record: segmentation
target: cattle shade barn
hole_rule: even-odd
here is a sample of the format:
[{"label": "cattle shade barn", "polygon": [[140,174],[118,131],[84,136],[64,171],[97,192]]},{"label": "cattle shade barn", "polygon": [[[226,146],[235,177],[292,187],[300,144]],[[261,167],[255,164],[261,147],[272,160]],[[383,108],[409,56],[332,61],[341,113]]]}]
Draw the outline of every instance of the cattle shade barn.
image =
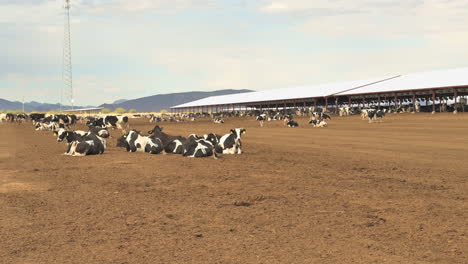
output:
[{"label": "cattle shade barn", "polygon": [[372,101],[379,104],[383,100],[394,100],[392,101],[402,100],[415,103],[417,99],[422,98],[428,101],[438,101],[444,97],[456,100],[460,96],[468,95],[468,67],[455,69],[389,76],[382,78],[308,86],[272,90],[210,97],[172,107],[171,109],[178,112],[213,111],[220,111],[252,109],[270,109],[319,106],[327,109],[331,107],[336,109],[341,105],[355,105],[364,104]]}]

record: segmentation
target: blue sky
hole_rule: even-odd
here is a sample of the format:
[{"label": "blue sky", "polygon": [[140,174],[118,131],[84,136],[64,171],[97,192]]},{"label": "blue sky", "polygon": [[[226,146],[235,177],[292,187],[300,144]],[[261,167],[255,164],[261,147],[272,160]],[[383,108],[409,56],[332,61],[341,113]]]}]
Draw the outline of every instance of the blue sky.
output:
[{"label": "blue sky", "polygon": [[[262,90],[386,76],[404,73],[461,67],[466,67],[468,59],[468,0],[409,0],[403,1],[381,0],[133,0],[72,0],[72,39],[75,99],[77,105],[95,105],[123,98],[129,99],[156,94],[199,90],[238,89]],[[24,95],[25,101],[58,102],[60,97],[63,29],[63,17],[62,0],[0,0],[0,84],[1,99],[20,100]]]}]

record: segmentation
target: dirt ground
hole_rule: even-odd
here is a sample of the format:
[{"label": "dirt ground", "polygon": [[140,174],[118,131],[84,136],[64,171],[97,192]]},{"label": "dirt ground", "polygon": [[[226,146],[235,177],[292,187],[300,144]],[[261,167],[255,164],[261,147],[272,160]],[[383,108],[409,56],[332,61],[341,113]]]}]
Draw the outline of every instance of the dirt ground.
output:
[{"label": "dirt ground", "polygon": [[[219,160],[186,158],[176,155],[153,155],[141,153],[128,153],[114,146],[120,131],[113,131],[105,155],[81,157],[63,156],[66,144],[57,142],[51,132],[34,131],[31,124],[0,124],[0,263],[221,263],[468,263],[468,114],[399,114],[388,116],[383,124],[369,124],[356,116],[345,118],[334,117],[328,128],[310,128],[302,118],[300,128],[286,128],[279,122],[269,122],[262,129],[254,119],[227,119],[225,124],[213,124],[207,120],[184,123],[162,123],[165,132],[176,135],[213,132],[223,134],[235,127],[247,128],[243,143],[245,153],[241,155],[223,155]],[[131,127],[147,132],[153,125],[145,120],[130,119]]]}]

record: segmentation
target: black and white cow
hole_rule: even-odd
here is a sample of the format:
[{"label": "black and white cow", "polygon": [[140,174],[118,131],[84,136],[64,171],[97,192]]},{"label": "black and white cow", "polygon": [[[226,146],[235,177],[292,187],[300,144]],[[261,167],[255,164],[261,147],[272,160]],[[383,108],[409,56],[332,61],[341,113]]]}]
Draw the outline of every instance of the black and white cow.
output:
[{"label": "black and white cow", "polygon": [[268,119],[267,118],[266,114],[260,114],[262,115],[258,115],[256,118],[257,121],[259,121],[261,127],[265,126],[264,125],[264,121]]},{"label": "black and white cow", "polygon": [[311,118],[311,120],[323,120],[327,119],[331,120],[331,116],[330,116],[327,114],[323,112],[313,112]]},{"label": "black and white cow", "polygon": [[97,126],[89,126],[88,129],[88,131],[97,135],[102,138],[108,138],[110,135],[108,130],[106,129],[108,128],[104,128]]},{"label": "black and white cow", "polygon": [[240,128],[234,128],[236,129],[231,129],[230,134],[227,134],[221,137],[218,144],[214,147],[217,153],[226,154],[242,154],[242,147],[241,136],[246,133],[246,129]]},{"label": "black and white cow", "polygon": [[108,115],[103,117],[95,119],[92,119],[87,122],[87,125],[96,126],[98,126],[104,128],[109,128],[109,127],[114,129],[117,128],[122,130],[125,132],[128,128],[128,117],[126,116],[120,116]]},{"label": "black and white cow", "polygon": [[45,114],[37,113],[34,113],[30,114],[30,117],[33,123],[34,126],[37,122],[38,122],[45,118]]},{"label": "black and white cow", "polygon": [[367,114],[369,121],[369,123],[371,123],[377,120],[380,122],[382,122],[383,117],[385,116],[385,112],[382,110],[373,109],[369,109]]},{"label": "black and white cow", "polygon": [[218,145],[220,140],[221,136],[217,135],[213,133],[208,133],[210,134],[206,134],[202,137],[206,140],[212,143],[214,147],[215,146]]},{"label": "black and white cow", "polygon": [[178,154],[183,154],[184,150],[184,145],[187,141],[187,139],[183,137],[179,136],[172,136],[162,132],[163,128],[156,125],[152,130],[148,131],[148,133],[153,135],[155,138],[159,138],[163,144],[164,151],[167,153]]},{"label": "black and white cow", "polygon": [[327,122],[323,120],[310,120],[309,123],[310,124],[314,127],[324,127],[328,126]]},{"label": "black and white cow", "polygon": [[184,149],[183,156],[190,157],[212,157],[217,160],[217,157],[213,144],[209,141],[205,139],[201,138],[203,139],[192,139],[187,141],[184,145]]},{"label": "black and white cow", "polygon": [[195,134],[192,134],[188,136],[187,139],[188,140],[196,140],[204,138]]},{"label": "black and white cow", "polygon": [[43,121],[39,122],[37,122],[35,126],[35,130],[40,131],[51,131],[56,132],[61,129],[65,129],[67,127],[65,124],[56,122],[51,122],[47,123]]},{"label": "black and white cow", "polygon": [[57,115],[54,114],[45,116],[43,121],[48,122],[54,122],[64,124],[68,126],[73,125],[75,125],[77,120],[77,116],[75,115],[67,115],[59,114]]},{"label": "black and white cow", "polygon": [[213,119],[213,122],[217,124],[221,124],[225,122],[224,119],[220,118],[217,118]]},{"label": "black and white cow", "polygon": [[65,155],[76,156],[81,156],[92,155],[103,154],[105,150],[106,146],[106,141],[102,138],[93,133],[87,133],[85,136],[81,137],[78,136],[75,140],[69,143],[67,151],[66,150]]},{"label": "black and white cow", "polygon": [[298,127],[299,125],[296,121],[292,120],[290,120],[285,124],[289,127]]},{"label": "black and white cow", "polygon": [[67,143],[71,143],[71,142],[76,140],[88,134],[88,132],[84,131],[76,130],[78,131],[67,131],[63,128],[58,129],[60,130],[54,132],[54,133],[57,137],[57,141],[60,142],[64,141],[65,139]]},{"label": "black and white cow", "polygon": [[17,114],[15,118],[15,121],[19,123],[21,123],[25,121],[26,121],[27,117],[27,115],[25,114]]},{"label": "black and white cow", "polygon": [[117,146],[125,147],[128,152],[143,152],[153,154],[158,154],[164,151],[162,142],[160,139],[153,136],[147,136],[141,135],[139,131],[132,130],[117,140],[118,142]]}]

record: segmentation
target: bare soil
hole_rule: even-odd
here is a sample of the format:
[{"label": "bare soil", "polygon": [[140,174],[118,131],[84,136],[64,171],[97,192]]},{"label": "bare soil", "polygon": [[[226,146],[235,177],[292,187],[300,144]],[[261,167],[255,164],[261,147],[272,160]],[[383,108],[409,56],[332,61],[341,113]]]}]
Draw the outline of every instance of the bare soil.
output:
[{"label": "bare soil", "polygon": [[[286,128],[279,122],[268,122],[262,129],[253,119],[227,119],[225,124],[214,124],[207,120],[184,123],[161,123],[167,133],[178,135],[213,132],[223,134],[236,126],[248,129],[243,141],[245,154],[239,155],[223,155],[219,160],[186,158],[176,155],[153,155],[141,153],[128,153],[114,146],[120,131],[112,131],[106,154],[81,158],[62,155],[66,148],[66,144],[57,142],[51,132],[35,132],[31,124],[0,124],[0,263],[298,263],[468,263],[468,114],[399,114],[388,116],[382,124],[369,124],[356,116],[345,118],[334,117],[328,128],[312,128],[306,125],[306,119],[299,119],[300,128]],[[153,125],[143,119],[130,119],[131,127],[147,132]]]}]

